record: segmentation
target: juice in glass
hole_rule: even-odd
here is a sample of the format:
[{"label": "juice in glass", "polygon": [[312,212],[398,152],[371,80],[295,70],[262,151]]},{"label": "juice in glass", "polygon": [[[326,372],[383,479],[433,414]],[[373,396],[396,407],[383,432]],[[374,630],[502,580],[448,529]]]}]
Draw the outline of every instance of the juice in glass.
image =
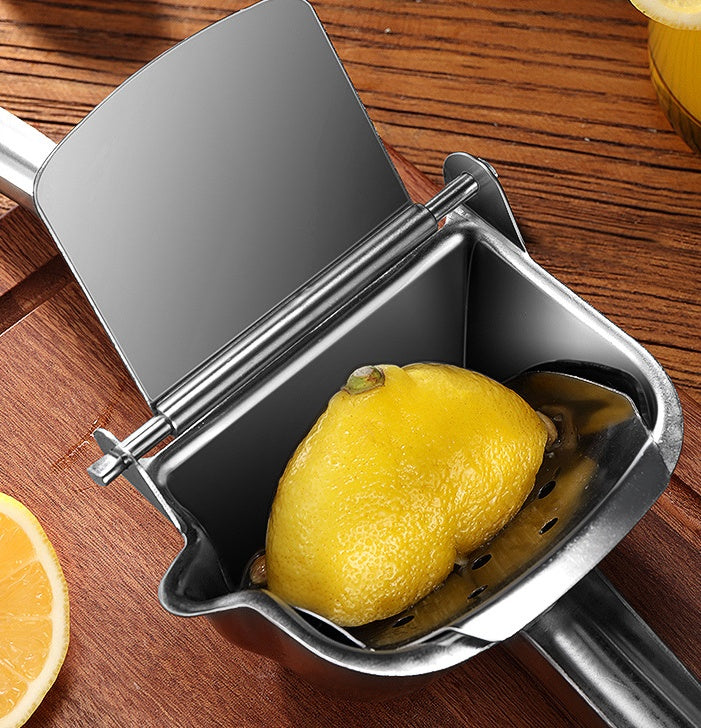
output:
[{"label": "juice in glass", "polygon": [[701,30],[677,29],[649,20],[649,46],[651,77],[661,105],[675,130],[695,150],[701,152]]}]

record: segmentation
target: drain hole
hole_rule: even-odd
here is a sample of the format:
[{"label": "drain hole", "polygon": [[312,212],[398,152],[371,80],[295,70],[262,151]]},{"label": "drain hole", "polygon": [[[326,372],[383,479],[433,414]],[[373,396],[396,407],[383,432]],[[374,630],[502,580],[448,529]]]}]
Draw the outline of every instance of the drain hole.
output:
[{"label": "drain hole", "polygon": [[482,593],[483,591],[487,589],[487,585],[482,585],[473,590],[468,596],[468,599],[472,599],[476,597]]},{"label": "drain hole", "polygon": [[542,526],[539,532],[541,534],[543,534],[550,530],[557,522],[559,518],[553,518]]},{"label": "drain hole", "polygon": [[551,480],[541,487],[538,493],[537,498],[542,499],[550,494],[554,488],[556,484],[556,480]]},{"label": "drain hole", "polygon": [[471,569],[476,570],[480,568],[489,562],[492,557],[491,553],[487,553],[477,558],[472,564]]},{"label": "drain hole", "polygon": [[400,627],[405,625],[410,622],[414,619],[414,614],[409,614],[411,615],[406,615],[398,619],[392,626],[394,628]]}]

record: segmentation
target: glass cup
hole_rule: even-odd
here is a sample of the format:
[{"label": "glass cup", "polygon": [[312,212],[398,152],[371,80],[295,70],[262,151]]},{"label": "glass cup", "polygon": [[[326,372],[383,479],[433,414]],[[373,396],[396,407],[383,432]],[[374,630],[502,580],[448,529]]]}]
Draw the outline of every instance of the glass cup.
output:
[{"label": "glass cup", "polygon": [[651,77],[660,103],[673,127],[692,149],[701,152],[701,30],[691,30],[672,28],[650,19],[649,24],[649,50]]}]

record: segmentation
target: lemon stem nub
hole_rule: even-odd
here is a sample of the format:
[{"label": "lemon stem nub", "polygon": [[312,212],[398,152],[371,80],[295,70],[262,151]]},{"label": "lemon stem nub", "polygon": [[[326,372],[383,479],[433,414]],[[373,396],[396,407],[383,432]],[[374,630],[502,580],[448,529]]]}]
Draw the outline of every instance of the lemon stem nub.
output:
[{"label": "lemon stem nub", "polygon": [[364,366],[357,369],[350,374],[343,389],[350,394],[357,394],[368,391],[377,387],[384,385],[385,379],[384,373],[381,368],[374,366]]}]

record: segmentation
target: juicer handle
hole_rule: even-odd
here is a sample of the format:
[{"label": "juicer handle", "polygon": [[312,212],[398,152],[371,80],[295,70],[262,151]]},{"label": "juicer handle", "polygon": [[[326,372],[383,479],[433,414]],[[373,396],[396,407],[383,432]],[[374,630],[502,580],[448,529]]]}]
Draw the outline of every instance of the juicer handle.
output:
[{"label": "juicer handle", "polygon": [[0,106],[0,192],[14,200],[27,209],[36,214],[33,192],[35,178],[39,169],[56,145],[53,141]]},{"label": "juicer handle", "polygon": [[607,724],[618,728],[671,727],[698,728],[701,724],[701,685],[596,568],[586,576],[548,611],[521,633],[556,669]]}]

